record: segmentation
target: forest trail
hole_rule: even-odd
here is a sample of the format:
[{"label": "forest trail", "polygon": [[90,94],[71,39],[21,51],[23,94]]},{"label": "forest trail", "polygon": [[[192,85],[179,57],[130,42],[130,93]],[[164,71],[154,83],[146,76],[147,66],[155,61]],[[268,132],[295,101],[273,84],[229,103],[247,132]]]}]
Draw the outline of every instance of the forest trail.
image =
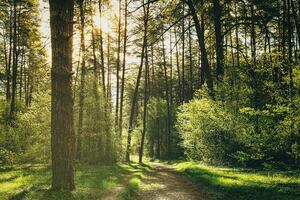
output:
[{"label": "forest trail", "polygon": [[115,200],[119,199],[119,196],[122,191],[123,191],[131,176],[131,174],[130,174],[123,176],[117,186],[111,191],[102,197],[101,196],[101,200]]},{"label": "forest trail", "polygon": [[151,167],[153,168],[153,173],[149,176],[146,177],[141,180],[142,186],[138,194],[137,199],[140,200],[203,200],[210,199],[208,195],[195,186],[189,180],[182,176],[176,173],[171,165],[164,164],[160,163],[151,163]]}]

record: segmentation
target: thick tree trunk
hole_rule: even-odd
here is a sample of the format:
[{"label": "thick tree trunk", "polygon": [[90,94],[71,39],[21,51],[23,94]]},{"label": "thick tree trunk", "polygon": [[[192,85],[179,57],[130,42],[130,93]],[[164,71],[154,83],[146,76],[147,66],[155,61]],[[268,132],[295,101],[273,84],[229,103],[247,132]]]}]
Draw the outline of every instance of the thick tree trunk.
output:
[{"label": "thick tree trunk", "polygon": [[52,86],[51,129],[52,170],[52,189],[57,190],[71,190],[75,188],[74,182],[75,138],[73,120],[72,76],[72,69],[73,23],[73,18],[74,0],[68,0],[62,1],[58,0],[50,0],[50,18],[52,53],[52,76],[51,74]]}]

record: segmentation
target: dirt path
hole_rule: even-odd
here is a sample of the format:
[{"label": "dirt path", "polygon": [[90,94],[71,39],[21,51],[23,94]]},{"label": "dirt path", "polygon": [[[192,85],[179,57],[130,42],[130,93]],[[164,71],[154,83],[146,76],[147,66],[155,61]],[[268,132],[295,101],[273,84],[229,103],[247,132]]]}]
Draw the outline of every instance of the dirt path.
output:
[{"label": "dirt path", "polygon": [[154,170],[154,173],[141,180],[142,181],[142,185],[141,189],[138,193],[137,200],[204,200],[209,199],[208,195],[200,190],[196,187],[188,180],[184,177],[176,173],[173,168],[169,165],[158,163],[150,163]]}]

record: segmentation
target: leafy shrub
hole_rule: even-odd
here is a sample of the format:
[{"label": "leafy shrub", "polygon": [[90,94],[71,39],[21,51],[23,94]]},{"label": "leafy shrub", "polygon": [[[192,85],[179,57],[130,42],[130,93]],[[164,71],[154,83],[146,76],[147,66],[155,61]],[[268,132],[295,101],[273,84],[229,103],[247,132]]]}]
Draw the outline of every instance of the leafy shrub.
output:
[{"label": "leafy shrub", "polygon": [[0,147],[0,165],[9,165],[13,163],[14,163],[15,156],[13,152],[4,148],[5,147]]},{"label": "leafy shrub", "polygon": [[202,98],[197,98],[185,104],[181,107],[177,117],[177,128],[183,140],[182,145],[184,147],[186,156],[191,159],[204,161],[204,162],[220,164],[229,163],[232,161],[232,155],[240,145],[237,139],[237,131],[239,127],[232,115],[223,108],[221,104],[206,97]]}]

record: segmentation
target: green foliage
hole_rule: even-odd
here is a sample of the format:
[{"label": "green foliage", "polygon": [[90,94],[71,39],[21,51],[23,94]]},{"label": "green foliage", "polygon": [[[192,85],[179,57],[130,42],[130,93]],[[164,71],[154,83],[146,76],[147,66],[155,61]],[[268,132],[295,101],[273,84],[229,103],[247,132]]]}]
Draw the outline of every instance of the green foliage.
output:
[{"label": "green foliage", "polygon": [[182,137],[182,144],[185,150],[185,153],[188,158],[195,160],[202,160],[209,163],[215,163],[222,164],[228,163],[231,159],[230,155],[232,154],[239,145],[237,138],[237,134],[239,128],[236,124],[236,119],[222,107],[222,105],[208,98],[203,98],[199,99],[197,98],[180,107],[180,110],[177,117],[177,127],[181,137]]},{"label": "green foliage", "polygon": [[3,164],[24,163],[48,163],[50,159],[50,95],[48,92],[39,94],[37,92],[34,96],[34,100],[32,103],[31,107],[27,109],[23,108],[19,112],[15,121],[13,121],[13,124],[5,123],[0,126],[2,131],[1,132],[0,141],[1,153],[0,159]]}]

